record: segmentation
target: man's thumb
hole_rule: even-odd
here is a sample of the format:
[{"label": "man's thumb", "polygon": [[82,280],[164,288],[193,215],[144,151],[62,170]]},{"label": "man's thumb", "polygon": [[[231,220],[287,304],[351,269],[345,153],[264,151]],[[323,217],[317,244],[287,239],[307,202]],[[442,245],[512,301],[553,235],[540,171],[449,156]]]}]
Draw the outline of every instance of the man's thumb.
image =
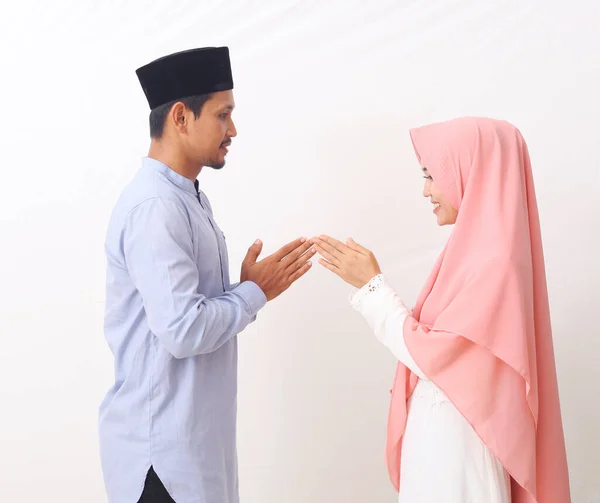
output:
[{"label": "man's thumb", "polygon": [[257,260],[262,250],[262,243],[260,240],[256,240],[250,247],[248,250],[246,257],[244,261],[248,263],[255,263]]}]

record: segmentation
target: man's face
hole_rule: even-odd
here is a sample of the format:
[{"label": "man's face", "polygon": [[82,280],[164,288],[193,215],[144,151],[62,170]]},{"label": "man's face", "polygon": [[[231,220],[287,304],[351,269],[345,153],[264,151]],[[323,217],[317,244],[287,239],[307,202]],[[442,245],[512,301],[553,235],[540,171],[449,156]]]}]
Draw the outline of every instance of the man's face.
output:
[{"label": "man's face", "polygon": [[200,116],[196,119],[191,111],[185,110],[187,126],[186,133],[183,137],[187,156],[200,166],[206,166],[219,169],[225,165],[225,157],[232,138],[236,136],[237,132],[231,116],[235,106],[232,90],[216,92],[203,106]]}]

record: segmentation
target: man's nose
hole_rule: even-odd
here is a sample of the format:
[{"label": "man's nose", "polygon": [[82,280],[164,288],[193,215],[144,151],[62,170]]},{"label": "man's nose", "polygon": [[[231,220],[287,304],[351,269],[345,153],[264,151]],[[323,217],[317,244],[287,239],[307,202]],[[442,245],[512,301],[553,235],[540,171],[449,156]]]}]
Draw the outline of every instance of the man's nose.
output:
[{"label": "man's nose", "polygon": [[232,120],[229,129],[229,136],[232,137],[232,138],[237,136],[237,130]]}]

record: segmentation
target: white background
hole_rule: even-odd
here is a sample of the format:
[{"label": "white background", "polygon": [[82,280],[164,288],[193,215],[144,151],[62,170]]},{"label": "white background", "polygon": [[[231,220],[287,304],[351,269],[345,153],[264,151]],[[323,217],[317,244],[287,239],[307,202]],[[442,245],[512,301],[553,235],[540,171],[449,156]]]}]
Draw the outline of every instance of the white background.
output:
[{"label": "white background", "polygon": [[[108,216],[121,188],[132,178],[148,148],[147,106],[134,69],[169,52],[207,45],[228,45],[231,51],[237,106],[234,116],[238,129],[225,170],[202,172],[200,180],[228,237],[233,282],[247,248],[257,236],[264,240],[266,254],[298,236],[328,233],[341,239],[351,236],[375,251],[385,273],[407,303],[412,304],[449,232],[436,226],[429,203],[421,197],[422,181],[407,133],[409,127],[462,115],[486,115],[509,120],[522,130],[531,151],[543,230],[560,387],[574,503],[600,502],[600,331],[597,320],[599,303],[600,97],[600,3],[593,1],[290,1],[42,1],[2,1],[0,15],[0,220],[2,245],[0,249],[0,502],[104,503],[97,442],[97,408],[112,379],[112,359],[103,339],[104,266],[103,243]],[[257,322],[240,336],[239,444],[242,503],[392,503],[395,499],[384,465],[384,444],[389,394],[395,363],[348,304],[349,287],[318,265],[307,277],[262,311]]]}]

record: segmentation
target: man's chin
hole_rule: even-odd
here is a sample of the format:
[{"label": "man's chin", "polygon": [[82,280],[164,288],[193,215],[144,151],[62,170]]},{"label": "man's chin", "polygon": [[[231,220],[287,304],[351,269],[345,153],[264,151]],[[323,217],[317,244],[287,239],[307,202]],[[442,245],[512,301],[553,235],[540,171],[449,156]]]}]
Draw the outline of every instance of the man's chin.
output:
[{"label": "man's chin", "polygon": [[224,160],[220,162],[212,162],[205,165],[213,169],[218,170],[222,169],[225,165],[226,164]]}]

